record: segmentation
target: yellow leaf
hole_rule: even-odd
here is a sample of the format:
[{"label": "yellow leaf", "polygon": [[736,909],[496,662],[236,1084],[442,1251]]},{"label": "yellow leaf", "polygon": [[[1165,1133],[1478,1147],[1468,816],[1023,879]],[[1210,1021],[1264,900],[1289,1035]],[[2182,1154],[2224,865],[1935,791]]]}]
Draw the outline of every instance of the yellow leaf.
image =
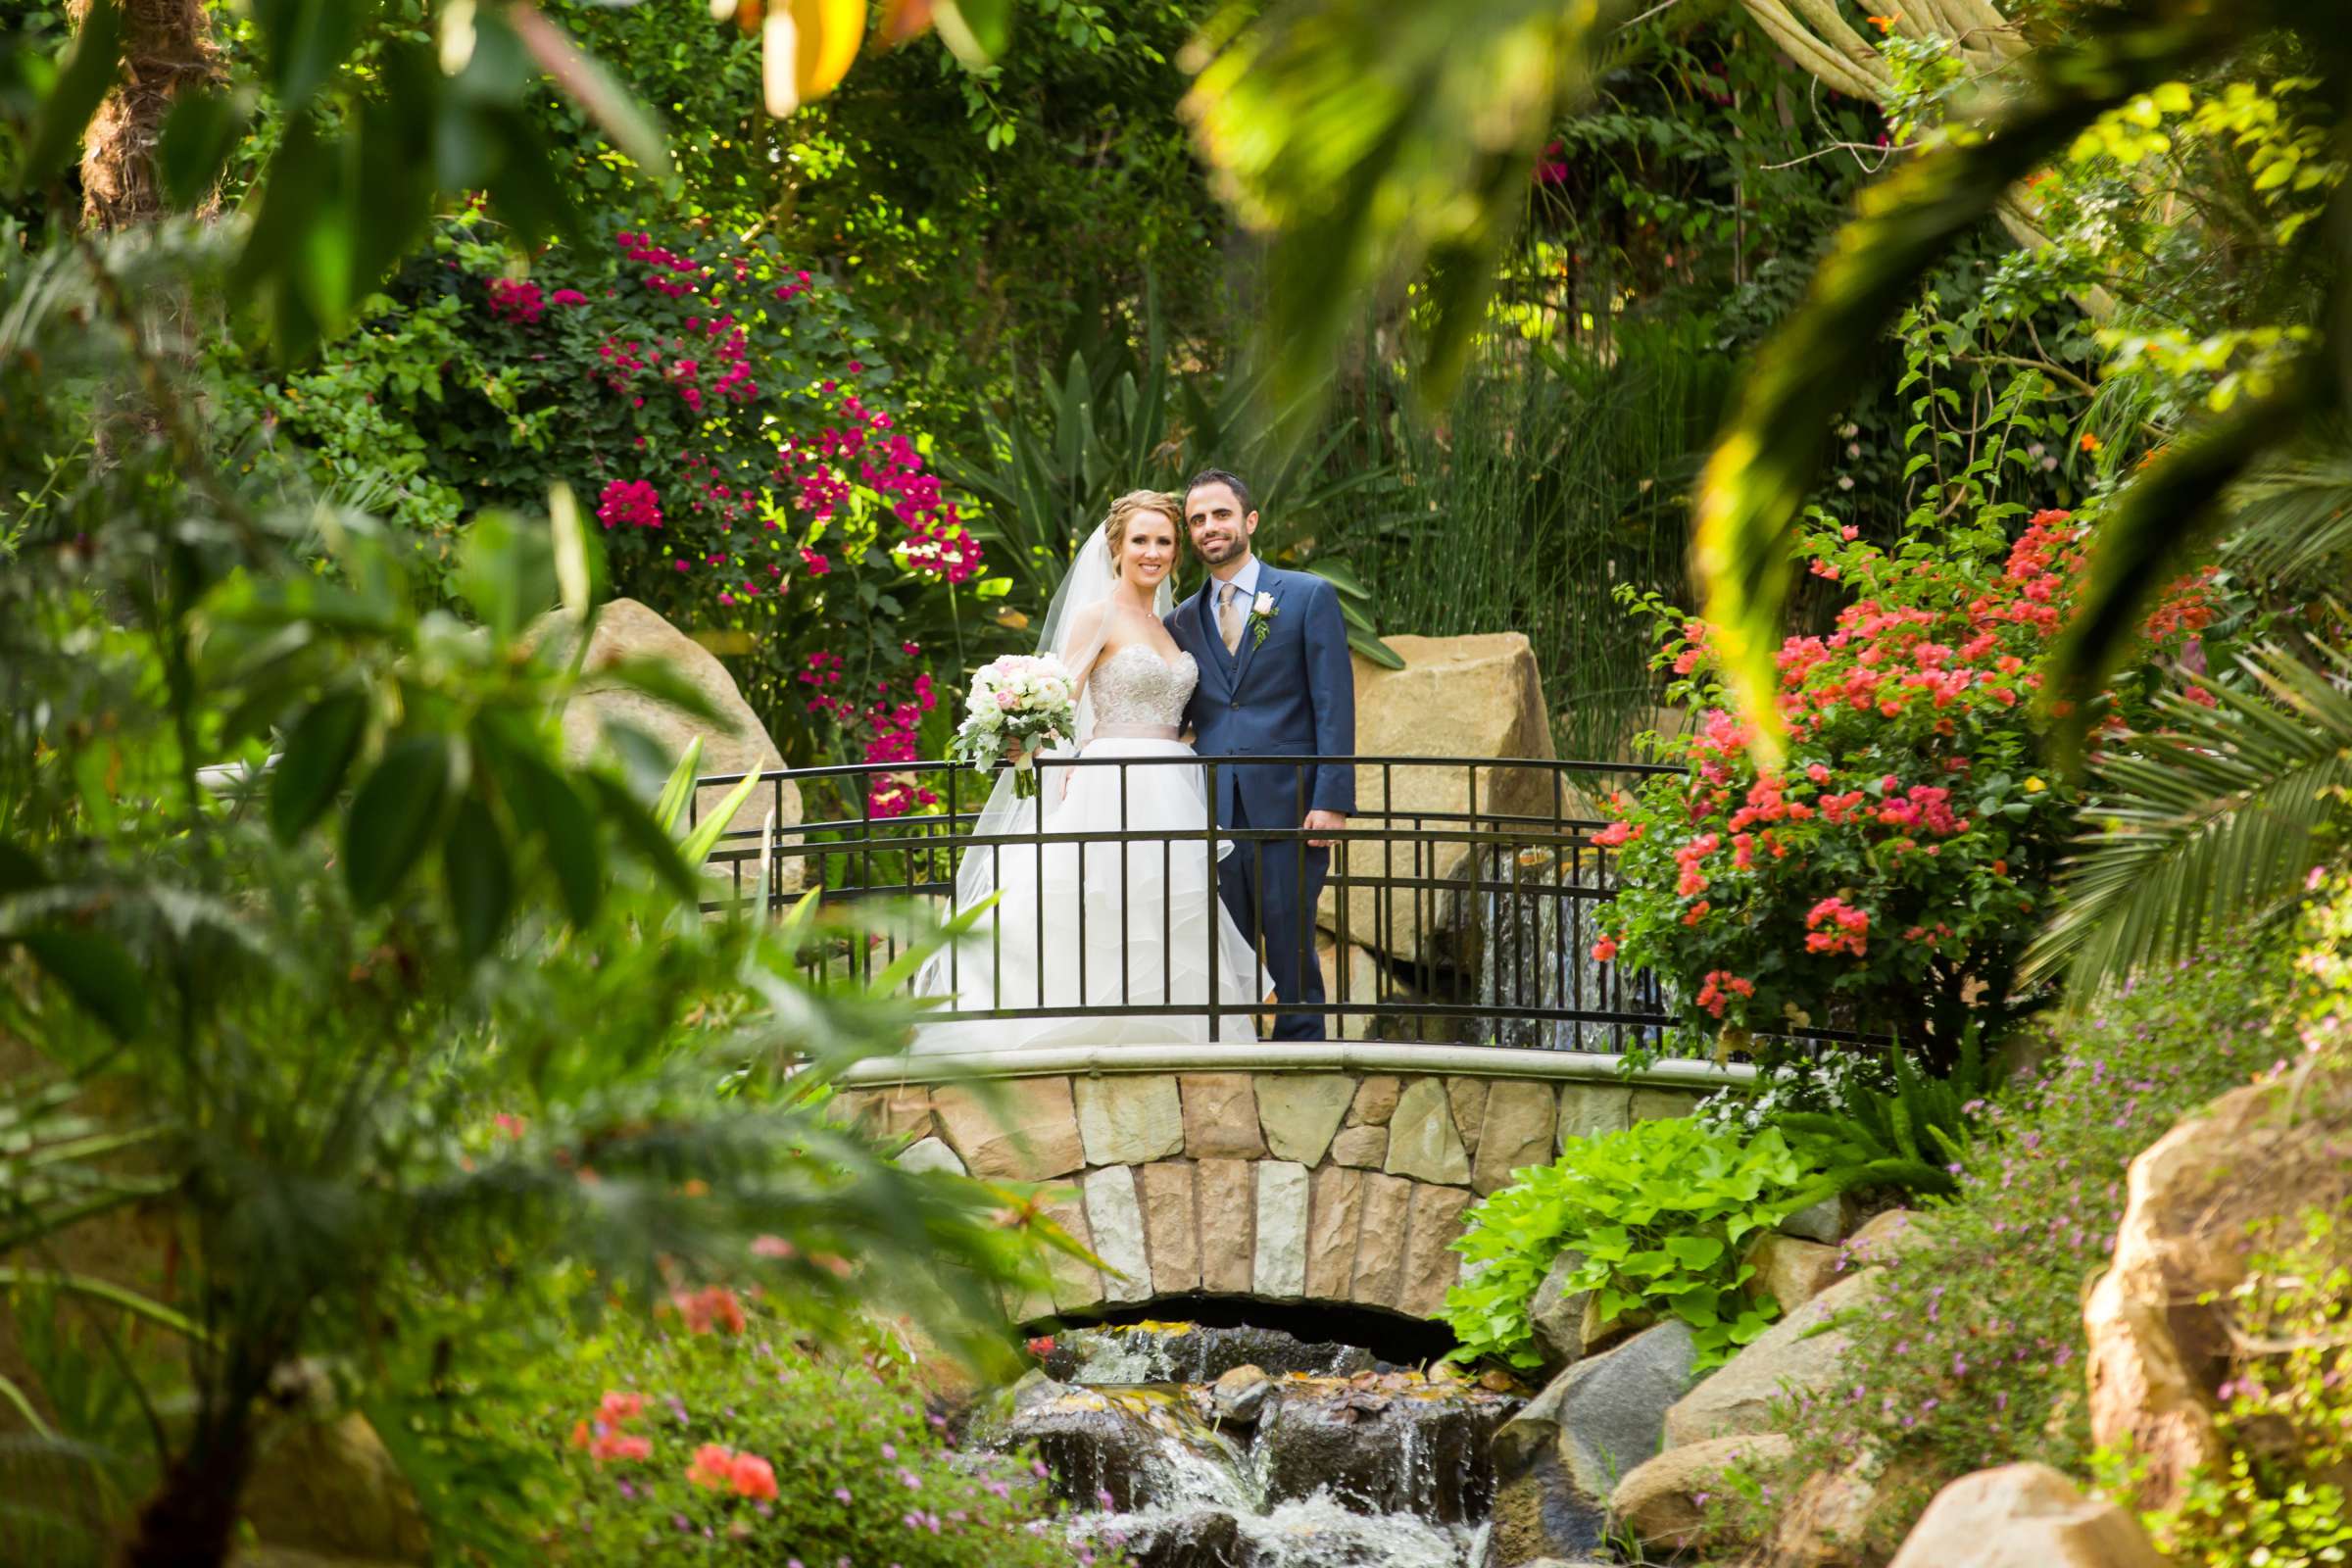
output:
[{"label": "yellow leaf", "polygon": [[790,8],[798,28],[797,83],[802,103],[827,96],[846,76],[862,42],[867,13],[866,0],[793,0]]}]

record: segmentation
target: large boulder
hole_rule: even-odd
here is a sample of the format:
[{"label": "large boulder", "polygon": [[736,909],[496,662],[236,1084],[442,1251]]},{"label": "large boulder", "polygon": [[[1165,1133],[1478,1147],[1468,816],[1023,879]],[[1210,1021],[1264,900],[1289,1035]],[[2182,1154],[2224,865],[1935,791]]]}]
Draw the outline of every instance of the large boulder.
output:
[{"label": "large boulder", "polygon": [[1668,1449],[1633,1469],[1618,1482],[1609,1498],[1609,1516],[1614,1524],[1633,1535],[1643,1546],[1679,1552],[1699,1545],[1708,1496],[1724,1493],[1724,1472],[1736,1465],[1747,1470],[1775,1470],[1789,1459],[1794,1445],[1781,1434],[1749,1434],[1717,1439]]},{"label": "large boulder", "polygon": [[[718,659],[645,605],[626,598],[610,601],[599,612],[582,666],[585,678],[561,716],[565,756],[576,763],[597,753],[613,725],[624,725],[645,735],[673,762],[697,737],[704,743],[697,773],[706,776],[776,771],[784,766],[780,753]],[[597,675],[623,661],[656,661],[696,690],[720,716],[719,725]],[[756,789],[729,822],[729,831],[756,835],[772,810],[779,828],[795,826],[803,819],[798,785],[783,780]],[[567,655],[577,642],[577,623],[559,611],[541,618],[526,639]],[[787,855],[778,861],[777,884],[785,890],[803,885],[801,858]],[[732,786],[706,786],[697,793],[698,813],[714,810]],[[795,835],[784,842],[788,847],[802,842]]]},{"label": "large boulder", "polygon": [[2089,1419],[2095,1443],[2131,1452],[2138,1465],[2137,1502],[2145,1510],[2174,1507],[2189,1472],[2225,1457],[2214,1420],[2216,1388],[2230,1375],[2230,1293],[2244,1276],[2248,1249],[2264,1221],[2288,1219],[2311,1206],[2333,1211],[2352,1199],[2352,1163],[2344,1158],[2341,1129],[2352,1124],[2352,1066],[2339,1059],[2316,1058],[2301,1074],[2233,1091],[2136,1155],[2129,1168],[2127,1204],[2110,1266],[2088,1295],[2084,1305]]},{"label": "large boulder", "polygon": [[[1355,662],[1356,752],[1359,756],[1476,759],[1553,758],[1548,715],[1531,644],[1521,633],[1436,638],[1402,635],[1386,639],[1405,662],[1402,669],[1387,670],[1358,658]],[[1473,798],[1470,770],[1460,765],[1359,766],[1356,807],[1366,825],[1420,814],[1431,820],[1508,813],[1551,814],[1553,776],[1542,769],[1480,768]],[[1459,919],[1452,908],[1430,909],[1427,896],[1408,888],[1382,890],[1358,886],[1348,893],[1348,940],[1375,947],[1401,961],[1421,961],[1447,938]],[[1416,871],[1407,846],[1395,872],[1385,869],[1376,847],[1356,846],[1351,868],[1357,877],[1456,876],[1469,857],[1466,845],[1440,843]],[[1318,914],[1323,927],[1337,931],[1339,924],[1335,889],[1327,888]]]},{"label": "large boulder", "polygon": [[1407,1511],[1449,1524],[1485,1515],[1492,1500],[1491,1446],[1495,1433],[1519,1402],[1516,1397],[1469,1384],[1432,1384],[1416,1373],[1389,1373],[1345,1379],[1297,1377],[1283,1380],[1259,1415],[1253,1462],[1272,1504],[1307,1498],[1322,1491],[1352,1512],[1375,1514]]},{"label": "large boulder", "polygon": [[1533,1568],[1540,1562],[1581,1561],[1602,1545],[1605,1522],[1602,1512],[1581,1496],[1567,1483],[1555,1446],[1544,1445],[1526,1454],[1515,1468],[1505,1468],[1498,1455],[1495,1474],[1496,1490],[1492,1515],[1492,1563]]},{"label": "large boulder", "polygon": [[1888,1488],[1873,1476],[1877,1466],[1864,1455],[1836,1468],[1815,1472],[1796,1485],[1781,1509],[1762,1547],[1758,1568],[1861,1568],[1877,1560],[1870,1550],[1871,1530],[1886,1510],[1883,1504]]},{"label": "large boulder", "polygon": [[1595,1292],[1569,1288],[1569,1278],[1584,1265],[1584,1254],[1571,1249],[1556,1255],[1529,1305],[1529,1318],[1533,1335],[1547,1370],[1557,1372],[1580,1360],[1587,1350],[1585,1329],[1592,1310]]},{"label": "large boulder", "polygon": [[1665,1415],[1665,1441],[1671,1446],[1773,1429],[1772,1404],[1784,1394],[1823,1393],[1840,1377],[1848,1342],[1836,1321],[1867,1307],[1885,1276],[1883,1270],[1867,1269],[1818,1295],[1771,1328],[1675,1404]]},{"label": "large boulder", "polygon": [[2160,1568],[2163,1561],[2129,1512],[2112,1502],[2088,1498],[2062,1473],[2039,1463],[2020,1463],[1967,1475],[1940,1491],[1911,1532],[1888,1568]]},{"label": "large boulder", "polygon": [[1581,1360],[1556,1378],[1494,1435],[1494,1453],[1499,1485],[1498,1526],[1521,1550],[1590,1550],[1619,1480],[1650,1459],[1660,1445],[1664,1413],[1689,1383],[1697,1350],[1689,1328],[1678,1321],[1654,1326],[1610,1351]]},{"label": "large boulder", "polygon": [[432,1560],[430,1535],[410,1484],[372,1427],[358,1413],[349,1412],[318,1419],[297,1414],[272,1423],[265,1434],[241,1500],[241,1512],[258,1540],[280,1551],[379,1564],[423,1564]]}]

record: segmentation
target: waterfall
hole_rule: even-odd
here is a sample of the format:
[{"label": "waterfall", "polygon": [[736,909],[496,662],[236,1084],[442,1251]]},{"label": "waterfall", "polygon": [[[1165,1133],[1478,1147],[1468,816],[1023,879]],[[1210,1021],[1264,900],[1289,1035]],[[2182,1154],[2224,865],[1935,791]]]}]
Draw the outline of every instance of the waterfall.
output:
[{"label": "waterfall", "polygon": [[1507,1015],[1509,1008],[1655,1012],[1662,1004],[1654,981],[1646,977],[1629,988],[1620,966],[1592,959],[1591,950],[1604,926],[1609,906],[1604,899],[1571,893],[1572,886],[1597,892],[1613,887],[1614,875],[1598,863],[1580,864],[1573,872],[1547,851],[1489,850],[1478,862],[1475,896],[1461,905],[1455,950],[1476,1003],[1506,1009],[1506,1015],[1472,1019],[1466,1032],[1481,1043],[1553,1050],[1620,1053],[1639,1045],[1654,1048],[1660,1043],[1656,1026],[1561,1021]]},{"label": "waterfall", "polygon": [[1066,1522],[1074,1540],[1122,1547],[1136,1568],[1476,1568],[1484,1561],[1493,1488],[1488,1449],[1493,1433],[1523,1402],[1516,1393],[1483,1386],[1441,1369],[1436,1376],[1385,1366],[1357,1346],[1306,1343],[1271,1330],[1151,1323],[1063,1333],[1046,1359],[974,1433],[986,1446],[1007,1448],[1033,1444],[1072,1510]]}]

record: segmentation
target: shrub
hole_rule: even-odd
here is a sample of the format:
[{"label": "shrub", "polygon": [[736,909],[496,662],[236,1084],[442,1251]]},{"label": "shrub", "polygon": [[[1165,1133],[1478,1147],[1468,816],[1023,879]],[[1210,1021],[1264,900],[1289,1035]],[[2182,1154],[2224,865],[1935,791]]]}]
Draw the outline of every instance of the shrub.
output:
[{"label": "shrub", "polygon": [[[749,699],[792,760],[913,760],[937,704],[935,670],[956,682],[965,646],[992,636],[987,604],[1005,591],[933,466],[933,444],[892,401],[893,378],[872,330],[828,280],[796,264],[771,237],[729,243],[687,232],[617,228],[599,245],[553,249],[536,258],[528,279],[503,275],[511,257],[460,220],[440,233],[434,256],[410,265],[363,326],[336,344],[326,365],[246,395],[249,416],[323,482],[382,490],[434,555],[445,551],[462,508],[540,509],[553,482],[568,482],[603,535],[614,587],[725,651]],[[913,789],[882,787],[871,806],[878,816],[930,805]]]},{"label": "shrub", "polygon": [[[2091,1456],[2082,1391],[2081,1287],[2107,1262],[2123,1211],[2128,1162],[2186,1113],[2295,1047],[2275,1014],[2287,964],[2276,954],[2235,962],[2191,964],[2108,1000],[2062,1027],[2050,1064],[1993,1099],[1960,1163],[1957,1197],[1937,1209],[1922,1243],[1887,1263],[1885,1288],[1845,1324],[1851,1382],[1778,1409],[1773,1428],[1796,1437],[1795,1475],[1844,1468],[1857,1454],[1870,1454],[1881,1500],[1869,1525],[1868,1550],[1888,1553],[1936,1490],[1966,1472],[2030,1459],[2082,1475]],[[1750,1477],[1759,1503],[1744,1516],[1720,1522],[1729,1535],[1760,1536],[1775,1511],[1772,1485]]]},{"label": "shrub", "polygon": [[653,1329],[630,1327],[582,1348],[563,1373],[561,1402],[539,1412],[539,1437],[564,1452],[567,1490],[546,1546],[556,1560],[588,1566],[709,1557],[773,1565],[896,1564],[906,1568],[1043,1568],[1095,1559],[1064,1542],[1037,1468],[1023,1460],[960,1452],[902,1363],[877,1348],[861,1354],[812,1352],[791,1342],[788,1329],[754,1301],[709,1290],[683,1296]]},{"label": "shrub", "polygon": [[[2075,822],[2079,792],[2039,764],[2029,715],[2047,651],[2082,571],[2084,525],[2059,511],[2035,514],[2013,540],[2005,524],[2024,508],[1995,504],[1965,523],[1883,549],[1817,515],[1807,543],[1813,572],[1854,593],[1828,635],[1791,636],[1780,650],[1780,704],[1789,734],[1785,767],[1760,771],[1745,729],[1726,710],[1705,627],[1653,597],[1629,596],[1659,625],[1675,700],[1705,710],[1695,734],[1655,748],[1686,765],[1618,800],[1615,822],[1598,836],[1621,854],[1613,921],[1592,954],[1662,974],[1688,1027],[1746,1044],[1752,1036],[1830,1024],[1916,1033],[1923,1019],[1946,1057],[1972,1015],[1998,1035],[2017,960],[2048,903],[2052,867]],[[2210,613],[2201,580],[2183,583],[2149,624],[2160,654],[2203,626]],[[2111,721],[2138,719],[2157,678],[2150,668],[2122,681]]]},{"label": "shrub", "polygon": [[1679,1318],[1694,1330],[1701,1366],[1719,1363],[1762,1333],[1779,1311],[1773,1298],[1750,1286],[1754,1267],[1743,1260],[1749,1240],[1826,1191],[1819,1168],[1794,1151],[1776,1129],[1745,1136],[1685,1117],[1644,1121],[1619,1133],[1574,1142],[1555,1163],[1516,1172],[1517,1181],[1470,1208],[1465,1232],[1454,1245],[1477,1272],[1448,1292],[1446,1312],[1464,1356],[1494,1355],[1522,1368],[1540,1364],[1528,1314],[1534,1297],[1557,1255],[1574,1250],[1584,1259],[1568,1282],[1572,1290],[1592,1290],[1604,1320],[1639,1311]]}]

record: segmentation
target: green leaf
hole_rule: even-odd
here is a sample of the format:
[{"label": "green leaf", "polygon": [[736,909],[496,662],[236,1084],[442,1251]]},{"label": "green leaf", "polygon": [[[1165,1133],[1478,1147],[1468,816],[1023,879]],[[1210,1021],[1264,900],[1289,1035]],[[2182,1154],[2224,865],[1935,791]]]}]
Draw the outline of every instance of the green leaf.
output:
[{"label": "green leaf", "polygon": [[55,926],[16,933],[14,939],[29,953],[41,969],[120,1040],[138,1036],[146,1024],[148,1003],[145,976],[119,942],[98,932]]},{"label": "green leaf", "polygon": [[361,692],[330,693],[316,703],[295,722],[270,779],[269,809],[271,828],[280,843],[291,843],[326,810],[358,755],[369,712],[368,699]]},{"label": "green leaf", "polygon": [[678,823],[683,820],[686,805],[694,790],[703,750],[703,739],[699,734],[692,737],[669,775],[653,811],[654,822],[666,834],[675,833]]},{"label": "green leaf", "polygon": [[443,844],[443,865],[453,920],[458,929],[461,952],[468,962],[490,952],[506,929],[514,907],[514,884],[510,853],[496,820],[479,795],[470,793],[460,802]]},{"label": "green leaf", "polygon": [[250,0],[259,31],[270,85],[280,114],[291,119],[322,87],[350,53],[375,7],[374,0]]},{"label": "green leaf", "polygon": [[1675,1236],[1664,1239],[1663,1247],[1681,1265],[1693,1270],[1705,1270],[1713,1267],[1725,1254],[1725,1246],[1720,1240],[1702,1236]]},{"label": "green leaf", "polygon": [[615,145],[647,173],[665,180],[673,171],[666,140],[656,119],[595,57],[583,52],[560,27],[532,6],[518,6],[508,11],[509,23],[531,55],[559,87],[582,107]]},{"label": "green leaf", "polygon": [[582,775],[599,799],[606,818],[613,824],[629,847],[681,900],[697,902],[704,891],[667,831],[622,784],[599,772]]},{"label": "green leaf", "polygon": [[759,774],[749,774],[742,778],[696,825],[680,844],[679,853],[686,865],[699,868],[708,858],[743,805],[761,781]]},{"label": "green leaf", "polygon": [[74,158],[87,124],[116,79],[122,38],[122,15],[116,0],[92,0],[55,81],[33,114],[14,181],[19,189],[44,184]]},{"label": "green leaf", "polygon": [[532,619],[558,603],[558,585],[554,542],[548,530],[526,524],[508,512],[492,511],[481,514],[467,527],[462,544],[456,582],[457,591],[499,644],[511,643]]},{"label": "green leaf", "polygon": [[545,846],[566,911],[575,925],[591,924],[600,908],[604,893],[604,863],[594,816],[568,779],[536,755],[516,748],[506,753],[516,793],[515,815],[538,834]]},{"label": "green leaf", "polygon": [[429,847],[443,818],[452,790],[453,759],[447,739],[439,733],[408,736],[390,747],[359,789],[345,822],[343,858],[347,886],[362,908],[376,907],[392,896]]},{"label": "green leaf", "polygon": [[189,210],[201,204],[215,189],[222,167],[244,133],[249,119],[245,108],[227,93],[207,85],[183,89],[167,115],[156,153],[157,177],[168,202],[176,209]]}]

